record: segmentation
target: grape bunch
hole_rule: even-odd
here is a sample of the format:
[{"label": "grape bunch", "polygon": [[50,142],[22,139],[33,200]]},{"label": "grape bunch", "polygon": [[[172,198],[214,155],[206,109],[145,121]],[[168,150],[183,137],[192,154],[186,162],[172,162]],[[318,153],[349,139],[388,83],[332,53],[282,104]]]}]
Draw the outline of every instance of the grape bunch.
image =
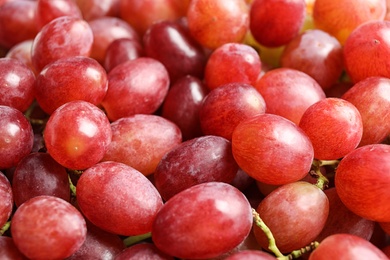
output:
[{"label": "grape bunch", "polygon": [[31,0],[0,0],[0,260],[30,259],[55,260],[103,259],[108,260],[150,259],[163,260],[189,259],[228,260],[254,259],[259,260],[324,259],[373,260],[390,258],[390,42],[390,0]]}]

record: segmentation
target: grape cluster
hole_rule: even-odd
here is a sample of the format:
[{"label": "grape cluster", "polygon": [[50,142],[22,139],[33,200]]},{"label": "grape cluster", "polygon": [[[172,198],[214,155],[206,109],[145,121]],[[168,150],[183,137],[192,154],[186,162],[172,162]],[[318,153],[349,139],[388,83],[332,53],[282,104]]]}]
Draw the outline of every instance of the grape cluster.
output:
[{"label": "grape cluster", "polygon": [[0,0],[0,260],[23,259],[110,259],[117,260],[140,259],[279,260],[302,259],[316,260],[327,259],[390,259],[390,46],[390,0],[31,0]]}]

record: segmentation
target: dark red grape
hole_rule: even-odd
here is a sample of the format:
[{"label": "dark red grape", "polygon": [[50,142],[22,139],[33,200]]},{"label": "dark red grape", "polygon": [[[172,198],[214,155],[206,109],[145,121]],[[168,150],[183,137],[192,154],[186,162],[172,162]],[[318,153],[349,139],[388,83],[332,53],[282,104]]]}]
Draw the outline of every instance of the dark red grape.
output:
[{"label": "dark red grape", "polygon": [[0,248],[1,256],[2,260],[28,260],[28,258],[23,255],[16,246],[11,237],[5,236],[0,236]]},{"label": "dark red grape", "polygon": [[104,60],[104,67],[108,72],[118,65],[126,61],[136,59],[142,56],[144,56],[144,52],[143,47],[139,41],[133,39],[125,38],[119,38],[110,43],[107,48]]},{"label": "dark red grape", "polygon": [[13,209],[14,201],[12,188],[10,183],[6,176],[1,172],[0,173],[0,228],[3,227],[10,217]]},{"label": "dark red grape", "polygon": [[174,257],[168,255],[164,253],[155,246],[154,244],[150,243],[140,243],[127,248],[115,257],[115,260],[174,260]]}]

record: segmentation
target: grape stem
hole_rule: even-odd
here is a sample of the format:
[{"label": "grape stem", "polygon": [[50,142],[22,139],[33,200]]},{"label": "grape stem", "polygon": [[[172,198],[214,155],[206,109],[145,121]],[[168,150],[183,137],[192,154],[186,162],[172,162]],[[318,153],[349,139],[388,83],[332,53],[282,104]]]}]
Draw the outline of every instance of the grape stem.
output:
[{"label": "grape stem", "polygon": [[151,237],[151,232],[148,233],[135,236],[130,236],[124,239],[123,241],[126,247],[129,247],[135,244]]},{"label": "grape stem", "polygon": [[312,163],[312,165],[310,173],[313,177],[317,178],[317,181],[315,185],[318,187],[322,190],[326,189],[329,183],[329,181],[327,177],[321,172],[321,167],[326,166],[330,166],[337,167],[337,166],[339,162],[338,160],[320,160],[314,159]]},{"label": "grape stem", "polygon": [[68,175],[69,185],[72,195],[72,196],[76,197],[76,187],[73,183],[71,179],[69,173]]},{"label": "grape stem", "polygon": [[0,232],[0,236],[4,234],[10,227],[11,223],[11,221],[6,222],[3,226],[2,228],[1,226]]},{"label": "grape stem", "polygon": [[292,251],[291,253],[287,255],[283,255],[278,248],[274,237],[271,231],[261,218],[259,214],[256,210],[252,208],[252,213],[254,220],[255,224],[264,232],[268,239],[269,243],[268,249],[275,255],[278,260],[289,260],[296,259],[300,257],[304,254],[312,251],[316,248],[318,247],[319,243],[316,241],[305,247],[297,250]]}]

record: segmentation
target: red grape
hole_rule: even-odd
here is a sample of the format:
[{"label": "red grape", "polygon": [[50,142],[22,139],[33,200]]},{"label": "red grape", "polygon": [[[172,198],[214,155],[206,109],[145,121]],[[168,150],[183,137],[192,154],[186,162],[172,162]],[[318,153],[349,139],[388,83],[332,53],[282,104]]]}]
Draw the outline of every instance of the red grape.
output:
[{"label": "red grape", "polygon": [[84,19],[88,21],[101,17],[108,16],[114,16],[114,17],[119,15],[119,8],[120,0],[75,0],[75,1],[79,8],[81,12]]},{"label": "red grape", "polygon": [[233,131],[238,124],[243,121],[259,114],[264,114],[266,111],[266,104],[260,93],[253,86],[243,83],[229,83],[212,90],[205,98],[200,109],[200,114],[199,114],[202,132],[207,135],[214,135],[221,136],[231,141]]},{"label": "red grape", "polygon": [[260,114],[241,122],[234,130],[232,137],[232,146],[233,156],[242,170],[255,179],[268,184],[281,185],[299,180],[305,176],[310,170],[313,158],[313,147],[307,135],[292,122],[279,116],[270,114]]},{"label": "red grape", "polygon": [[144,35],[143,40],[146,55],[159,61],[165,66],[170,76],[170,81],[173,82],[182,77],[187,75],[191,75],[199,78],[203,77],[203,73],[206,62],[206,55],[203,49],[193,38],[186,28],[178,22],[169,21],[165,20],[151,25]]},{"label": "red grape", "polygon": [[111,233],[129,236],[147,233],[151,231],[153,221],[158,211],[162,207],[163,202],[159,193],[153,185],[143,174],[131,167],[121,163],[115,162],[103,162],[95,165],[84,171],[77,183],[77,200],[81,210],[88,220],[98,227]]},{"label": "red grape", "polygon": [[139,41],[133,39],[127,38],[119,38],[110,43],[107,48],[104,60],[104,68],[109,72],[116,66],[124,62],[129,60],[133,60],[142,56],[144,56],[144,50]]},{"label": "red grape", "polygon": [[227,43],[220,46],[212,52],[207,62],[205,69],[205,82],[208,88],[214,89],[224,84],[238,82],[253,85],[256,81],[261,71],[261,63],[259,55],[255,50],[255,49],[247,45],[239,43]]},{"label": "red grape", "polygon": [[156,115],[144,115],[140,114],[129,117],[121,118],[111,124],[112,132],[112,140],[103,159],[105,161],[115,161],[124,163],[132,167],[146,175],[152,174],[155,170],[163,155],[181,143],[182,139],[180,130],[175,124],[164,118]]},{"label": "red grape", "polygon": [[243,260],[241,259],[250,260],[276,260],[277,258],[270,254],[262,251],[254,250],[244,250],[233,254],[224,259],[227,260]]},{"label": "red grape", "polygon": [[281,66],[296,69],[304,72],[316,80],[323,89],[327,89],[337,82],[341,75],[344,68],[342,47],[338,40],[329,34],[323,31],[316,29],[308,30],[296,37],[287,44],[284,49],[280,60]]},{"label": "red grape", "polygon": [[388,260],[388,257],[378,248],[368,241],[360,237],[354,235],[348,234],[336,234],[328,237],[323,240],[320,244],[310,255],[309,260],[315,260],[344,259],[357,259],[384,260]]},{"label": "red grape", "polygon": [[14,201],[12,188],[10,183],[6,176],[1,172],[0,173],[0,228],[4,226],[4,225],[9,219],[11,215],[13,208]]},{"label": "red grape", "polygon": [[252,226],[252,214],[251,207],[248,201],[245,197],[239,190],[228,184],[219,182],[208,182],[191,187],[177,194],[164,204],[158,213],[153,224],[152,233],[152,238],[157,248],[170,255],[181,258],[211,258],[228,252],[240,244],[248,235]]},{"label": "red grape", "polygon": [[72,16],[78,18],[82,18],[81,12],[76,3],[72,0],[37,0],[36,16],[37,26],[40,28],[56,18],[63,16]]},{"label": "red grape", "polygon": [[61,198],[69,202],[70,200],[70,193],[68,175],[65,168],[59,164],[47,153],[31,153],[20,161],[15,169],[12,181],[12,187],[16,206],[19,206],[30,198],[42,195],[49,195]]},{"label": "red grape", "polygon": [[372,144],[358,148],[346,155],[341,161],[336,170],[335,181],[337,192],[341,200],[347,207],[351,211],[360,216],[374,221],[383,222],[390,222],[390,205],[388,202],[390,199],[390,193],[388,188],[390,184],[390,146],[383,144]]},{"label": "red grape", "polygon": [[19,250],[16,246],[11,237],[4,236],[0,236],[0,249],[2,260],[28,260]]},{"label": "red grape", "polygon": [[[257,211],[261,218],[271,231],[275,239],[278,249],[283,253],[287,253],[299,249],[308,245],[319,235],[325,224],[328,216],[329,208],[329,202],[327,197],[321,189],[314,185],[303,181],[299,181],[289,184],[283,185],[273,191],[262,200],[257,208]],[[264,232],[258,226],[254,226],[254,233],[259,243],[264,249],[268,249],[269,241]]]},{"label": "red grape", "polygon": [[18,60],[25,64],[26,65],[32,70],[35,75],[36,73],[35,69],[32,64],[31,55],[31,50],[33,42],[33,39],[29,39],[31,40],[26,40],[14,45],[11,49],[9,49],[5,57],[9,58],[13,58]]},{"label": "red grape", "polygon": [[363,129],[363,135],[361,140],[359,146],[363,146],[368,144],[381,143],[390,133],[390,79],[383,77],[369,77],[357,83],[344,94],[343,93],[342,98],[352,103],[359,111],[362,117]]},{"label": "red grape", "polygon": [[113,121],[118,119],[136,114],[152,114],[159,108],[168,92],[170,82],[168,73],[163,64],[154,59],[146,57],[141,57],[134,60],[127,61],[120,64],[108,73],[108,88],[107,93],[102,103],[109,119]]},{"label": "red grape", "polygon": [[86,21],[78,18],[68,16],[65,16],[54,19],[43,27],[34,39],[32,50],[32,62],[37,72],[41,71],[46,65],[61,58],[76,56],[89,56],[94,38],[91,28]]},{"label": "red grape", "polygon": [[309,137],[314,148],[314,158],[322,160],[335,160],[341,158],[356,148],[360,142],[363,130],[362,119],[358,109],[351,103],[339,98],[326,98],[310,106],[302,116],[299,126]]},{"label": "red grape", "polygon": [[106,71],[104,69],[97,61],[91,58],[82,56],[74,56],[76,57],[61,58],[47,65],[37,76],[35,86],[35,93],[36,99],[41,108],[48,114],[53,113],[57,108],[66,103],[71,101],[78,100],[86,101],[95,105],[99,105],[105,97],[108,87],[108,83]]},{"label": "red grape", "polygon": [[29,67],[20,61],[15,59],[9,58],[0,58],[0,105],[3,105],[13,107],[23,112],[31,105],[34,99],[34,90],[35,76]]},{"label": "red grape", "polygon": [[256,41],[262,45],[270,47],[276,47],[284,45],[288,43],[296,36],[297,36],[303,24],[306,12],[305,0],[254,0],[251,6],[250,13],[250,26],[251,32]]},{"label": "red grape", "polygon": [[199,116],[199,112],[204,99],[208,92],[207,88],[200,79],[188,75],[178,80],[170,86],[169,90],[162,106],[161,116],[175,123],[181,129],[183,140],[188,140],[202,135],[202,133]]},{"label": "red grape", "polygon": [[187,15],[189,29],[194,38],[203,46],[210,49],[215,49],[226,43],[236,42],[238,43],[243,41],[249,29],[249,9],[244,0],[232,0],[228,1],[222,0],[215,0],[211,2],[208,0],[191,0],[188,8]]},{"label": "red grape", "polygon": [[190,187],[201,183],[215,181],[231,183],[237,173],[238,167],[233,157],[231,149],[231,142],[222,137],[209,135],[189,140],[179,145],[165,154],[159,163],[154,173],[154,183],[164,200],[168,200],[176,194]]},{"label": "red grape", "polygon": [[44,139],[47,150],[52,157],[59,163],[65,167],[75,170],[81,170],[92,166],[102,159],[111,141],[112,133],[110,123],[107,117],[99,108],[88,102],[79,100],[69,102],[61,106],[52,113],[46,125],[44,133]]},{"label": "red grape", "polygon": [[0,105],[0,169],[4,169],[13,167],[17,165],[20,160],[31,152],[33,146],[34,136],[32,128],[30,123],[20,111],[14,108]]},{"label": "red grape", "polygon": [[87,231],[85,220],[79,211],[69,203],[57,197],[43,195],[35,197],[27,201],[18,207],[12,219],[11,232],[14,242],[19,250],[26,256],[31,259],[63,259],[71,255],[78,250],[85,240]]},{"label": "red grape", "polygon": [[140,243],[129,247],[120,253],[121,254],[116,255],[115,260],[138,260],[142,259],[147,260],[174,260],[174,257],[168,255],[164,253],[155,246],[154,244],[150,243]]},{"label": "red grape", "polygon": [[309,106],[325,98],[326,97],[324,92],[320,85],[311,77],[305,73],[294,69],[286,68],[277,68],[267,72],[261,77],[257,81],[254,86],[260,93],[264,99],[267,107],[267,113],[279,115],[288,119],[298,125],[303,114]]}]

